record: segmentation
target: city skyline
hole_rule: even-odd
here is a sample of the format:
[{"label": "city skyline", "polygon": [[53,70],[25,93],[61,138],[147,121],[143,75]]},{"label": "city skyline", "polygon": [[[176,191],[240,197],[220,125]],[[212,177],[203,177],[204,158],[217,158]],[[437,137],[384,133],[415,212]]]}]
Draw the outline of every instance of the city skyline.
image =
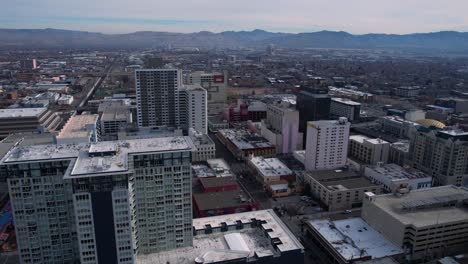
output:
[{"label": "city skyline", "polygon": [[58,28],[107,33],[127,33],[137,31],[161,31],[185,33],[203,31],[221,32],[231,30],[244,30],[263,29],[268,31],[294,33],[319,31],[323,30],[344,31],[355,34],[376,33],[385,33],[400,34],[441,31],[468,31],[468,19],[462,11],[468,9],[468,3],[460,0],[453,1],[448,5],[442,1],[394,1],[390,3],[366,0],[350,1],[346,3],[336,0],[326,2],[298,0],[288,1],[261,1],[249,2],[244,0],[220,3],[208,0],[194,2],[176,1],[167,2],[140,0],[136,2],[120,1],[96,1],[85,0],[75,4],[48,0],[37,2],[21,0],[12,5],[4,6],[0,12],[2,28]]}]

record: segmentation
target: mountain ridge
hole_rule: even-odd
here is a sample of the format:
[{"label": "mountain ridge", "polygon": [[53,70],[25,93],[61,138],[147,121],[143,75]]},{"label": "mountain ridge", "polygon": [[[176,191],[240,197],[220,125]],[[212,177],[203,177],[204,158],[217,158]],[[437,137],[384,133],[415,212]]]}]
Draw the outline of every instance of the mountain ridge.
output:
[{"label": "mountain ridge", "polygon": [[159,31],[138,31],[130,33],[112,34],[84,31],[48,28],[44,29],[16,29],[0,28],[0,49],[70,48],[147,48],[163,46],[169,43],[173,46],[187,46],[205,48],[221,47],[225,48],[244,47],[260,47],[272,44],[282,47],[293,48],[350,48],[373,49],[429,49],[468,52],[468,32],[450,31],[444,31],[424,33],[398,34],[375,33],[359,34],[353,34],[343,31],[332,31],[324,30],[315,32],[293,33],[273,32],[257,29],[250,31],[225,31],[217,33],[206,31],[187,33],[182,33]]}]

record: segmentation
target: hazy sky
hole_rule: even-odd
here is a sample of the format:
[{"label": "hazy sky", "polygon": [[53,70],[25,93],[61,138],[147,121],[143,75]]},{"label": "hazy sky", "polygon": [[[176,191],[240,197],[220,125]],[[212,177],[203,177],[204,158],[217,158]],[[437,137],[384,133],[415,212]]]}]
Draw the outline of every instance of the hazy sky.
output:
[{"label": "hazy sky", "polygon": [[468,0],[189,0],[22,0],[0,0],[0,28],[57,28],[109,33],[124,33],[144,30],[182,32],[194,32],[204,30],[217,32],[227,30],[244,30],[263,29],[271,31],[292,32],[310,32],[322,30],[341,30],[353,33],[405,33],[449,30],[468,31]]}]

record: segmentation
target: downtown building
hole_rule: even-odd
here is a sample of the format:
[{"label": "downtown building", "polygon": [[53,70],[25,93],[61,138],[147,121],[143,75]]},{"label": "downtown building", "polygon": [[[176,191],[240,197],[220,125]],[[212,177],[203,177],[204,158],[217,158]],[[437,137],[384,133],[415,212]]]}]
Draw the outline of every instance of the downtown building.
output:
[{"label": "downtown building", "polygon": [[224,112],[227,96],[227,91],[228,83],[227,72],[219,73],[208,73],[201,71],[197,71],[185,75],[185,83],[189,85],[197,84],[206,89],[207,93],[209,108],[209,115],[218,115]]},{"label": "downtown building", "polygon": [[338,120],[325,120],[309,122],[307,124],[307,137],[305,155],[305,169],[311,171],[318,170],[335,169],[340,168],[346,165],[350,124],[346,118],[341,118]]},{"label": "downtown building", "polygon": [[410,152],[412,155],[412,166],[432,176],[434,181],[433,184],[435,186],[452,184],[459,186],[468,186],[468,133],[457,130],[443,130],[420,127],[413,135],[410,145]]},{"label": "downtown building", "polygon": [[91,143],[75,143],[50,145],[18,146],[11,149],[0,162],[0,170],[6,175],[13,211],[19,254],[21,263],[72,263],[78,261],[83,264],[100,263],[134,263],[137,255],[153,253],[192,245],[191,160],[191,154],[195,149],[189,137],[167,137],[160,138]]},{"label": "downtown building", "polygon": [[277,153],[285,154],[290,153],[298,149],[302,149],[302,135],[299,135],[299,112],[293,108],[289,107],[287,103],[281,104],[267,104],[267,117],[261,123],[261,134],[273,144],[276,146]]},{"label": "downtown building", "polygon": [[177,127],[181,127],[180,108],[180,102],[179,98],[182,85],[182,75],[180,70],[176,69],[140,69],[135,71],[135,78],[137,105],[137,121],[139,127],[157,127],[162,126]]}]

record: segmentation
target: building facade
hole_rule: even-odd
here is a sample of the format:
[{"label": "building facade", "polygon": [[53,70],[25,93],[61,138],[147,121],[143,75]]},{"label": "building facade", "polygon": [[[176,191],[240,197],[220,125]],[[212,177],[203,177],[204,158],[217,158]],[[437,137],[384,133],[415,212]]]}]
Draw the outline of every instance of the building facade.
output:
[{"label": "building facade", "polygon": [[269,104],[267,107],[267,118],[262,121],[261,134],[273,144],[277,147],[277,153],[288,154],[286,153],[291,153],[299,148],[302,148],[302,138],[299,138],[299,112],[286,105],[277,105]]},{"label": "building facade", "polygon": [[305,166],[306,170],[315,170],[334,169],[342,167],[346,165],[347,157],[348,144],[350,124],[346,118],[341,118],[338,120],[328,120],[308,122],[307,125],[307,136],[305,158]]},{"label": "building facade", "polygon": [[135,255],[152,253],[192,245],[191,166],[191,155],[194,147],[189,137],[173,137],[112,142],[26,146],[13,148],[0,162],[0,169],[6,174],[13,210],[19,252],[21,263],[70,263],[78,261],[82,263],[134,263]]},{"label": "building facade", "polygon": [[464,185],[468,185],[468,133],[456,130],[443,130],[423,128],[419,128],[410,143],[410,153],[412,153],[412,164],[415,168],[427,173],[434,178],[434,186],[453,184],[459,186]]},{"label": "building facade", "polygon": [[185,113],[180,114],[185,116],[182,118],[181,123],[186,124],[186,130],[192,128],[201,133],[206,134],[208,133],[208,116],[207,91],[198,85],[192,85],[190,86],[184,86],[181,91],[181,108],[184,108]]},{"label": "building facade", "polygon": [[363,136],[359,135],[349,136],[349,156],[358,160],[366,164],[375,165],[378,163],[387,163],[389,153],[390,143],[381,139],[373,139]]},{"label": "building facade", "polygon": [[137,116],[138,126],[143,127],[165,126],[178,127],[181,125],[180,120],[179,91],[182,85],[182,78],[181,71],[176,69],[139,69],[135,71],[135,80],[137,104]]},{"label": "building facade", "polygon": [[348,99],[338,98],[333,98],[331,99],[330,108],[330,115],[334,117],[344,117],[348,118],[349,121],[358,121],[360,117],[360,112],[361,104],[357,102],[352,101]]},{"label": "building facade", "polygon": [[367,193],[363,203],[362,218],[373,228],[397,245],[403,248],[407,254],[406,258],[411,261],[427,263],[432,259],[438,258],[443,256],[459,254],[465,252],[468,247],[468,208],[466,202],[468,198],[468,189],[461,187],[456,187],[452,185],[417,190],[398,196],[393,194],[377,195]]}]

